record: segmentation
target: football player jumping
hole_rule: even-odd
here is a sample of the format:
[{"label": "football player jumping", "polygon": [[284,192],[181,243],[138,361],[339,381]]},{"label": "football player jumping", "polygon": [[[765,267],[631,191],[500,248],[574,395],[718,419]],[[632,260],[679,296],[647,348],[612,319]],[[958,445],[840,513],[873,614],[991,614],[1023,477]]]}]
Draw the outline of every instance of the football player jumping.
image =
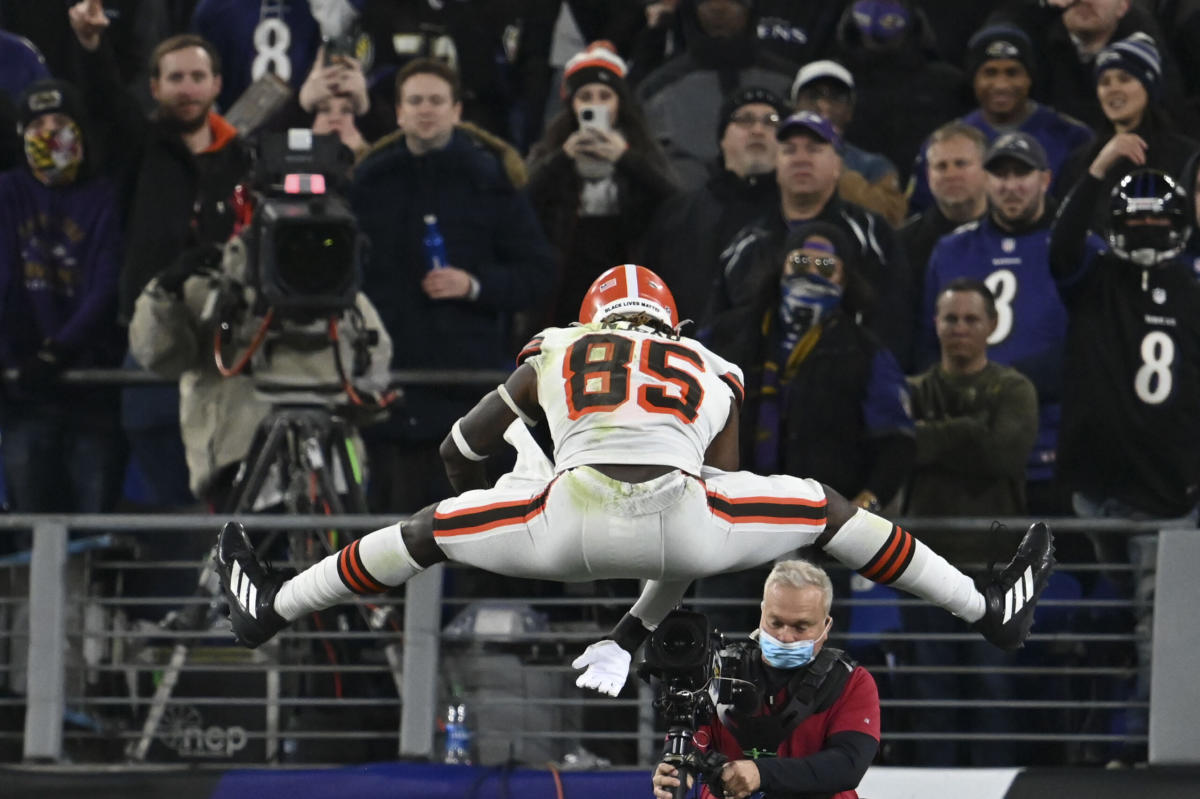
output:
[{"label": "football player jumping", "polygon": [[[647,579],[644,592],[607,638],[589,646],[572,664],[583,671],[576,684],[615,696],[626,682],[632,653],[682,597],[690,581],[703,576],[751,567],[813,542],[867,578],[909,591],[968,621],[993,644],[1009,650],[1021,646],[1032,624],[1034,606],[1054,566],[1052,533],[1043,522],[1030,526],[1009,565],[981,587],[899,526],[854,504],[817,480],[737,471],[738,407],[742,397],[741,370],[680,333],[675,304],[667,285],[649,269],[626,263],[598,276],[582,302],[578,325],[544,330],[521,351],[515,372],[453,425],[440,450],[457,496],[426,507],[408,519],[370,533],[291,578],[260,561],[240,524],[228,523],[218,536],[218,564],[236,638],[254,648],[306,613],[398,586],[429,566],[448,559],[507,576],[565,581],[628,578]],[[502,447],[509,427],[518,419],[531,426],[545,419],[554,444],[554,468],[525,452],[514,469],[488,488],[482,461]]]}]

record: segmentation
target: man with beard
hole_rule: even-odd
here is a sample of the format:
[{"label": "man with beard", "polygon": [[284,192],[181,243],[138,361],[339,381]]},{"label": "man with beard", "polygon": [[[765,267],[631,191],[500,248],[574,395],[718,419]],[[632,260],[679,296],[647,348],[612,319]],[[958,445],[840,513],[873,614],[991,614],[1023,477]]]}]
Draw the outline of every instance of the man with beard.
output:
[{"label": "man with beard", "polygon": [[[94,118],[106,121],[109,162],[122,182],[126,246],[118,286],[118,315],[127,324],[136,299],[149,280],[180,257],[200,267],[206,260],[197,255],[227,241],[234,227],[233,189],[249,168],[249,153],[233,127],[212,109],[221,87],[221,66],[218,52],[203,38],[188,34],[170,37],[157,45],[151,59],[150,93],[158,106],[147,119],[134,97],[122,88],[115,60],[104,33],[108,23],[100,0],[82,0],[69,9],[70,22],[82,49],[84,93]],[[178,505],[191,503],[179,430],[177,390],[173,387],[126,389],[123,412],[134,456],[147,480],[148,505]]]},{"label": "man with beard", "polygon": [[1045,151],[1034,137],[1026,133],[1009,133],[994,141],[984,161],[989,212],[978,221],[964,225],[938,242],[929,260],[921,324],[924,364],[940,357],[934,329],[935,303],[953,279],[967,277],[983,282],[994,295],[997,323],[987,339],[989,360],[1015,368],[1035,383],[1039,401],[1038,438],[1027,465],[1029,511],[1036,513],[1060,513],[1066,511],[1052,483],[1061,407],[1061,370],[1067,318],[1049,268],[1049,232],[1054,210],[1047,194],[1051,179]]}]

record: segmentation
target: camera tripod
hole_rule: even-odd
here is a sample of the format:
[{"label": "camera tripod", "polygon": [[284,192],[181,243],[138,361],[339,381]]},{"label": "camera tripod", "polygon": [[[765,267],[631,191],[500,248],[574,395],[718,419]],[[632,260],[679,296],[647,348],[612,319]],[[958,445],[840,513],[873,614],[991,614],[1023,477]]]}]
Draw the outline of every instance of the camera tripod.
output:
[{"label": "camera tripod", "polygon": [[[260,425],[249,455],[238,470],[224,512],[232,515],[256,512],[267,507],[295,515],[336,515],[367,512],[361,464],[355,452],[355,425],[326,407],[277,407]],[[182,641],[176,643],[151,701],[139,738],[126,747],[131,760],[144,761],[159,727],[188,656],[189,643]],[[210,552],[201,570],[196,594],[210,601],[192,604],[169,616],[163,625],[175,630],[196,632],[206,629],[208,619],[214,616],[224,600],[215,570],[215,552]],[[289,532],[289,547],[293,553],[305,553],[317,559],[335,551],[329,537],[316,531]],[[360,605],[359,610],[368,628],[376,631],[395,622],[387,606],[372,611]],[[383,647],[398,695],[402,697],[401,656],[398,643]],[[274,546],[280,531],[274,531],[256,548],[261,556]],[[268,745],[267,760],[275,754]]]}]

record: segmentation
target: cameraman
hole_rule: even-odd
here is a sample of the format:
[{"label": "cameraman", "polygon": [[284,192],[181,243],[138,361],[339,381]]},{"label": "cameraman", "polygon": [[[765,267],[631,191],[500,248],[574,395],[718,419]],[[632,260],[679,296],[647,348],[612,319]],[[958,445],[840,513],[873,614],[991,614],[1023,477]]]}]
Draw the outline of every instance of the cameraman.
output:
[{"label": "cameraman", "polygon": [[[292,321],[271,329],[283,332],[273,340],[269,332],[262,346],[255,349],[255,340],[264,327],[248,242],[256,228],[252,225],[221,248],[186,251],[147,285],[137,299],[129,333],[131,353],[145,369],[180,381],[180,418],[192,492],[218,510],[223,508],[239,464],[248,456],[258,427],[285,398],[291,404],[321,405],[343,409],[349,402],[329,351],[299,346],[299,333],[328,325],[319,319],[299,332]],[[392,344],[375,310],[363,293],[357,292],[354,309],[342,311],[338,317],[336,346],[347,369],[358,360],[352,385],[360,393],[385,391]],[[213,334],[226,323],[231,334],[221,347],[223,363],[231,364],[248,350],[255,353],[250,368],[227,377],[217,365]],[[293,385],[298,390],[266,400],[262,396],[262,382],[269,379],[272,383]],[[365,363],[351,347],[364,330],[376,332]],[[225,315],[211,311],[214,306],[230,308]],[[314,397],[310,402],[298,396],[305,393]]]},{"label": "cameraman", "polygon": [[[705,784],[700,797],[741,799],[761,790],[766,799],[797,795],[856,799],[856,788],[878,750],[880,709],[877,687],[871,675],[839,649],[822,646],[831,628],[832,585],[826,572],[803,559],[777,562],[765,581],[759,629],[750,636],[755,641],[745,651],[739,678],[754,684],[749,703],[739,701],[732,707],[718,706],[718,716],[697,730],[692,740],[698,749],[716,751],[730,759],[708,781],[721,786],[724,793],[715,793]],[[660,761],[652,778],[656,798],[671,799],[680,783],[677,767]]]}]

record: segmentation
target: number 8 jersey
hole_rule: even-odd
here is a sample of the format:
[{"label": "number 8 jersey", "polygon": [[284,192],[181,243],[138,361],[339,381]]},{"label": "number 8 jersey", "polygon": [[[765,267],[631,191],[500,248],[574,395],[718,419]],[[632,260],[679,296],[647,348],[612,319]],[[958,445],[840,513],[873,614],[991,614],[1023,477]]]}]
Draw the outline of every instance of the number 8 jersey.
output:
[{"label": "number 8 jersey", "polygon": [[518,363],[528,363],[536,370],[539,402],[545,414],[555,448],[555,465],[557,472],[588,464],[657,464],[673,466],[698,477],[708,446],[727,423],[733,398],[740,404],[743,394],[741,370],[690,338],[673,339],[636,327],[590,324],[563,328],[548,328],[533,339],[518,356]]}]

